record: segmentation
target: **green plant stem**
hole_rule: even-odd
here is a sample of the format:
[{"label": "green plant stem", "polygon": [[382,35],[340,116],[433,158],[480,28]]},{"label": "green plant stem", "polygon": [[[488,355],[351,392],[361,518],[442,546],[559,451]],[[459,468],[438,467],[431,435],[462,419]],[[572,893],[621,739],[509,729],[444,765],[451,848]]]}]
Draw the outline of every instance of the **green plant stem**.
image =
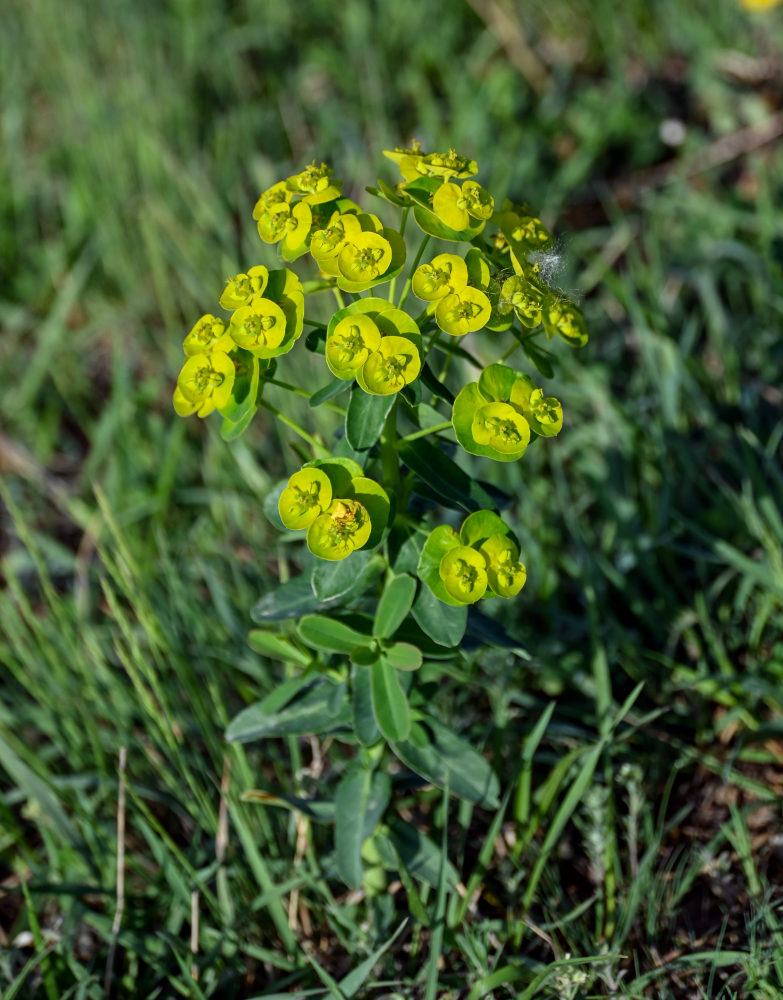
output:
[{"label": "green plant stem", "polygon": [[521,342],[515,339],[513,344],[506,350],[500,358],[497,363],[502,363],[508,358],[521,346]]},{"label": "green plant stem", "polygon": [[435,434],[452,427],[451,421],[443,421],[445,422],[426,428],[424,428],[400,438],[398,443],[409,442],[425,436],[429,434]]},{"label": "green plant stem", "polygon": [[393,489],[398,490],[400,481],[399,462],[397,451],[397,440],[396,423],[398,400],[397,399],[388,414],[379,438],[381,463],[383,472],[385,485]]},{"label": "green plant stem", "polygon": [[338,287],[333,287],[332,290],[334,294],[339,307],[341,309],[345,308],[345,303],[341,292]]},{"label": "green plant stem", "polygon": [[282,422],[288,426],[319,453],[323,455],[328,453],[323,444],[283,413],[276,407],[261,397],[259,404],[275,416]]},{"label": "green plant stem", "polygon": [[425,234],[412,264],[409,275],[404,287],[397,307],[401,309],[409,293],[412,282],[412,277],[419,264],[420,260],[427,245],[430,239],[429,235]]},{"label": "green plant stem", "polygon": [[326,329],[327,325],[319,321],[312,320],[305,317],[303,323],[314,328]]},{"label": "green plant stem", "polygon": [[424,358],[426,359],[437,342],[442,332],[438,326],[432,333],[426,347],[424,351]]}]

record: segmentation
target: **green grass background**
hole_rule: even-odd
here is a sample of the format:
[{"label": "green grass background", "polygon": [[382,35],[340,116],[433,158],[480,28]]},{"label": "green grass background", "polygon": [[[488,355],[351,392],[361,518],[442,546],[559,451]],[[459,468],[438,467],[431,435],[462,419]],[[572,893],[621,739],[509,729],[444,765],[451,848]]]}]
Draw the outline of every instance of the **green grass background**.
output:
[{"label": "green grass background", "polygon": [[[126,898],[110,988],[124,997],[313,995],[393,997],[781,997],[781,712],[783,669],[783,336],[783,158],[778,144],[759,139],[783,106],[783,10],[751,15],[729,0],[551,0],[501,5],[427,0],[177,1],[110,4],[9,0],[0,12],[0,466],[3,507],[0,664],[0,990],[10,997],[103,997],[115,904],[118,753],[127,747]],[[477,903],[443,902],[425,882],[375,900],[347,897],[334,875],[329,834],[285,813],[240,802],[249,787],[328,794],[340,769],[339,753],[322,765],[307,740],[228,748],[221,735],[230,716],[277,685],[281,668],[248,648],[249,609],[273,578],[296,566],[260,510],[266,491],[295,460],[289,432],[262,414],[244,439],[226,446],[212,421],[177,420],[169,404],[184,332],[214,304],[227,274],[270,258],[249,216],[259,191],[316,158],[329,160],[353,197],[393,170],[379,152],[415,136],[429,149],[454,148],[479,160],[479,179],[499,198],[527,199],[560,236],[555,281],[581,299],[591,339],[579,353],[561,349],[558,376],[547,385],[565,404],[563,435],[496,477],[514,495],[530,582],[506,613],[532,658],[494,651],[469,661],[437,697],[442,717],[490,750],[511,800],[503,818],[451,807],[447,850],[465,884],[486,887]],[[419,915],[357,985],[331,986],[389,941],[407,907]],[[445,819],[438,798],[408,798],[408,816],[439,840]],[[537,90],[516,67],[522,35],[543,63]],[[686,126],[680,147],[663,143],[660,123],[674,117]],[[199,893],[199,953],[190,953],[192,893]],[[553,718],[533,755],[536,721],[554,700]],[[618,710],[640,681],[645,686],[621,724]],[[228,847],[221,843],[221,779],[228,811]],[[314,390],[324,374],[310,362],[302,376]]]}]

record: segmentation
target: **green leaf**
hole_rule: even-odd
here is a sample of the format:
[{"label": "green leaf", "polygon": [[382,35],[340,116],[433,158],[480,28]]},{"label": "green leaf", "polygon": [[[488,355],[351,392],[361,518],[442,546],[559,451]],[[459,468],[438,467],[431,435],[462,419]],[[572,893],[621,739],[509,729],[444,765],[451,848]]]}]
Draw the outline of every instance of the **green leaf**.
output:
[{"label": "green leaf", "polygon": [[279,531],[283,532],[288,531],[280,518],[279,511],[279,500],[283,491],[287,486],[288,480],[282,480],[275,484],[265,498],[262,504],[262,510],[267,518]]},{"label": "green leaf", "polygon": [[437,887],[444,867],[446,883],[449,888],[455,890],[459,880],[459,875],[454,865],[444,856],[440,847],[414,826],[397,818],[390,826],[388,836],[399,858],[411,874],[433,887]]},{"label": "green leaf", "polygon": [[345,421],[345,431],[349,444],[357,450],[366,450],[376,443],[383,428],[387,416],[396,400],[395,394],[383,396],[365,393],[358,385],[353,385]]},{"label": "green leaf", "polygon": [[445,401],[450,405],[453,405],[455,398],[452,392],[436,377],[429,364],[425,363],[422,368],[420,376],[421,381],[424,387],[435,396]]},{"label": "green leaf", "polygon": [[344,727],[350,723],[350,709],[347,686],[344,682],[336,684],[326,679],[320,679],[303,695],[276,712],[265,712],[262,701],[241,711],[231,722],[226,731],[226,739],[230,742],[245,742],[274,736],[320,734]]},{"label": "green leaf", "polygon": [[258,409],[257,400],[259,393],[260,370],[267,367],[269,361],[261,361],[245,349],[237,348],[231,353],[237,363],[237,373],[228,403],[220,411],[223,421],[221,427],[221,437],[226,441],[231,441],[240,436],[249,425]]},{"label": "green leaf", "polygon": [[286,662],[292,662],[307,667],[312,660],[312,656],[301,650],[283,635],[265,630],[252,630],[248,636],[248,642],[254,650],[268,657]]},{"label": "green leaf", "polygon": [[383,955],[391,946],[402,931],[407,922],[407,918],[400,925],[393,935],[340,981],[339,986],[345,996],[350,1000],[364,984]]},{"label": "green leaf", "polygon": [[435,445],[424,438],[400,443],[399,457],[439,496],[443,505],[469,512],[484,508],[491,508],[495,506],[491,496],[473,479]]},{"label": "green leaf", "polygon": [[429,586],[422,586],[412,607],[412,614],[421,629],[435,642],[442,646],[449,647],[457,646],[465,633],[467,618],[467,605],[453,606],[445,604],[433,593]]},{"label": "green leaf", "polygon": [[381,557],[364,550],[360,550],[339,561],[331,562],[318,560],[313,567],[310,577],[312,591],[319,602],[335,603],[339,601],[344,604],[368,589],[384,568],[385,563]]},{"label": "green leaf", "polygon": [[387,648],[382,652],[381,656],[389,665],[398,670],[411,671],[419,669],[423,661],[422,652],[417,646],[406,642],[397,642]]},{"label": "green leaf", "polygon": [[408,704],[395,670],[382,657],[369,667],[373,713],[383,735],[390,741],[405,740],[410,730],[410,714]]},{"label": "green leaf", "polygon": [[315,392],[311,394],[309,401],[309,405],[314,408],[339,395],[347,389],[350,383],[348,381],[341,379],[335,377],[333,380]]},{"label": "green leaf", "polygon": [[354,763],[348,770],[338,785],[335,802],[336,810],[336,824],[335,837],[338,873],[349,886],[357,889],[361,884],[363,871],[361,851],[364,842],[373,832],[389,801],[391,786],[389,776],[384,772],[375,772]]},{"label": "green leaf", "polygon": [[321,615],[307,615],[301,619],[297,628],[297,632],[302,640],[312,648],[331,653],[340,653],[348,655],[357,647],[368,645],[370,637],[362,634],[339,620]]},{"label": "green leaf", "polygon": [[416,582],[410,575],[402,574],[391,578],[387,584],[379,601],[375,616],[373,633],[377,638],[385,639],[393,635],[410,610],[416,590]]},{"label": "green leaf", "polygon": [[523,351],[528,357],[539,372],[547,378],[553,378],[555,373],[553,362],[555,356],[528,338],[520,339]]},{"label": "green leaf", "polygon": [[272,621],[298,617],[318,609],[320,603],[306,574],[302,574],[276,587],[264,595],[251,610],[251,619],[260,624]]},{"label": "green leaf", "polygon": [[445,555],[460,544],[459,536],[449,525],[440,525],[431,532],[424,545],[418,562],[417,573],[420,579],[432,592],[435,597],[446,605],[461,607],[462,605],[448,594],[439,573],[440,563]]},{"label": "green leaf", "polygon": [[354,766],[347,771],[338,785],[335,800],[336,814],[335,835],[336,857],[338,874],[349,887],[357,888],[361,885],[363,873],[361,850],[364,839],[364,817],[372,776],[370,771],[360,766]]},{"label": "green leaf", "polygon": [[367,666],[353,665],[352,670],[352,717],[354,730],[360,742],[366,746],[370,746],[378,742],[382,735],[377,725],[373,711],[372,704],[370,671]]},{"label": "green leaf", "polygon": [[495,511],[481,510],[469,515],[463,523],[460,532],[460,539],[463,545],[475,546],[484,541],[494,534],[511,535],[510,529]]},{"label": "green leaf", "polygon": [[443,788],[448,780],[448,789],[452,794],[487,808],[497,808],[499,804],[499,782],[488,762],[463,739],[438,721],[429,717],[414,725],[409,740],[392,742],[391,747],[395,754],[412,770],[437,786]]},{"label": "green leaf", "polygon": [[345,498],[358,500],[365,508],[369,514],[371,525],[371,532],[364,547],[367,551],[375,548],[380,544],[387,526],[392,519],[390,498],[382,486],[373,480],[357,474],[351,481],[351,490]]},{"label": "green leaf", "polygon": [[250,424],[258,409],[256,405],[245,410],[240,419],[234,422],[224,418],[221,425],[221,436],[224,441],[229,442],[234,440],[240,436],[247,428]]}]

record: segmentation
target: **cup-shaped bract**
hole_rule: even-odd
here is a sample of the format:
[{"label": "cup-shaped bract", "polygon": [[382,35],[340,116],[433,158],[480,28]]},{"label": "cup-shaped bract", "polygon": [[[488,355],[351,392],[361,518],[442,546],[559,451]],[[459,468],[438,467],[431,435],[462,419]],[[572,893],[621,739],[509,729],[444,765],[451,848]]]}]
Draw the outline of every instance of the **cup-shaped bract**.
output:
[{"label": "cup-shaped bract", "polygon": [[222,308],[231,311],[249,303],[257,293],[262,295],[267,283],[269,274],[268,268],[263,265],[258,265],[250,268],[247,273],[241,272],[228,278],[225,289],[221,295],[219,303]]},{"label": "cup-shaped bract", "polygon": [[434,153],[426,154],[418,158],[416,162],[416,168],[420,175],[449,179],[453,177],[460,178],[470,177],[478,171],[476,161],[459,155],[453,148],[445,153]]},{"label": "cup-shaped bract", "polygon": [[528,376],[523,373],[517,373],[517,377],[512,387],[509,399],[512,404],[520,409],[534,432],[544,437],[556,436],[562,428],[563,418],[562,405],[556,397],[545,397],[542,389],[538,388]]},{"label": "cup-shaped bract", "polygon": [[471,432],[474,442],[487,447],[506,460],[513,460],[521,456],[526,449],[530,439],[530,428],[524,416],[512,404],[501,402],[488,402],[476,409],[471,425]]},{"label": "cup-shaped bract", "polygon": [[551,339],[556,334],[573,346],[581,347],[587,342],[588,336],[583,318],[579,309],[567,298],[551,294],[545,300],[542,311],[543,324],[547,337]]},{"label": "cup-shaped bract", "polygon": [[366,544],[372,531],[372,524],[366,508],[359,501],[348,499],[334,499],[325,512],[316,517],[310,525],[307,534],[307,544],[310,551],[319,558],[335,561],[346,557]]},{"label": "cup-shaped bract", "polygon": [[288,484],[279,497],[278,510],[282,523],[291,530],[308,528],[318,516],[328,509],[332,501],[332,485],[326,473],[317,468],[308,467],[295,472],[289,479]]},{"label": "cup-shaped bract", "polygon": [[467,286],[457,291],[450,293],[438,301],[435,313],[436,322],[440,329],[455,337],[479,330],[485,326],[491,315],[491,304],[487,295],[479,289]]},{"label": "cup-shaped bract", "polygon": [[[253,352],[256,356],[266,358],[276,357],[289,351],[302,332],[304,320],[304,296],[301,283],[297,275],[288,268],[271,270],[264,294],[264,301],[268,300],[280,307],[285,317],[285,329],[283,338],[276,346],[257,347]],[[252,305],[259,301],[258,296]]]},{"label": "cup-shaped bract", "polygon": [[377,232],[362,232],[345,243],[338,256],[338,269],[341,276],[351,283],[370,283],[383,275],[388,269],[392,259],[392,248],[390,242]]},{"label": "cup-shaped bract", "polygon": [[527,328],[532,329],[541,324],[544,294],[540,289],[521,275],[513,275],[503,283],[501,291],[501,299],[504,304],[501,309],[505,308],[505,302],[511,307],[522,325]]},{"label": "cup-shaped bract", "polygon": [[228,403],[235,376],[235,364],[227,353],[215,350],[205,353],[200,353],[187,358],[178,378],[174,401],[175,411],[184,416],[196,412],[198,416],[205,417],[215,409],[219,409]]},{"label": "cup-shaped bract", "polygon": [[432,203],[432,211],[445,225],[456,231],[462,231],[469,226],[472,218],[484,223],[493,215],[494,201],[491,195],[480,185],[473,181],[467,181],[461,186],[446,180],[433,194]]},{"label": "cup-shaped bract", "polygon": [[515,543],[507,534],[499,533],[491,536],[480,544],[479,550],[485,559],[489,587],[499,597],[510,598],[518,594],[526,582],[526,568],[519,560],[519,550]]},{"label": "cup-shaped bract", "polygon": [[418,298],[429,302],[439,300],[449,294],[458,292],[466,287],[468,283],[468,268],[464,259],[456,254],[444,253],[436,256],[428,263],[419,266],[413,274],[411,288]]},{"label": "cup-shaped bract", "polygon": [[303,202],[312,205],[320,204],[337,199],[340,195],[342,183],[331,179],[333,171],[324,163],[318,164],[314,161],[302,171],[288,178],[285,183],[286,189],[291,192],[302,197]]},{"label": "cup-shaped bract", "polygon": [[371,317],[365,314],[355,314],[342,318],[327,338],[325,348],[325,357],[329,368],[336,377],[343,379],[352,379],[356,373],[365,363],[373,352],[379,348],[382,336],[377,324]]},{"label": "cup-shaped bract", "polygon": [[270,299],[257,295],[250,304],[238,308],[233,314],[230,321],[231,336],[237,345],[260,357],[268,356],[266,352],[279,346],[284,340],[286,333],[286,317],[280,305]]},{"label": "cup-shaped bract", "polygon": [[194,325],[185,338],[183,345],[184,353],[189,357],[217,350],[227,353],[234,347],[233,342],[223,320],[210,314],[204,314]]},{"label": "cup-shaped bract", "polygon": [[364,365],[356,374],[357,380],[363,390],[374,395],[388,395],[398,392],[405,386],[415,381],[421,371],[421,358],[417,345],[406,337],[391,335],[382,337],[377,349],[371,353]]},{"label": "cup-shaped bract", "polygon": [[485,558],[473,547],[459,545],[449,551],[443,556],[439,568],[439,574],[447,594],[461,604],[473,604],[485,594],[488,584],[488,578]]},{"label": "cup-shaped bract", "polygon": [[360,235],[362,231],[361,223],[355,214],[335,211],[329,221],[328,225],[312,234],[310,245],[310,252],[321,270],[330,275],[335,276],[340,275],[337,259],[341,251],[347,243]]}]

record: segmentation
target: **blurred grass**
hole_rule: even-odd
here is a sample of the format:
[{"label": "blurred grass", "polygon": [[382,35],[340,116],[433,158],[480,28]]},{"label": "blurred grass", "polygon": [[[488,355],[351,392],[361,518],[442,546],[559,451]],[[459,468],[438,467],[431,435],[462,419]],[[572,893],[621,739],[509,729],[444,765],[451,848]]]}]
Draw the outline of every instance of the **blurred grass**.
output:
[{"label": "blurred grass", "polygon": [[[539,99],[512,65],[513,39],[489,29],[473,5],[418,0],[281,3],[196,1],[95,6],[12,0],[0,12],[0,324],[0,465],[4,500],[0,656],[0,983],[10,996],[102,996],[114,911],[118,750],[128,747],[127,901],[114,964],[114,994],[122,996],[254,996],[266,989],[315,989],[314,959],[339,979],[392,936],[402,898],[414,913],[448,914],[437,948],[418,922],[378,966],[398,983],[377,995],[421,996],[439,949],[441,988],[460,996],[556,995],[777,996],[780,912],[781,677],[783,673],[782,403],[783,175],[779,144],[743,151],[743,129],[759,128],[783,107],[781,12],[751,17],[733,3],[558,0],[515,5],[515,22],[542,59],[548,79]],[[496,195],[527,199],[562,236],[553,264],[559,284],[581,296],[592,340],[578,355],[559,350],[560,374],[550,387],[563,399],[568,426],[553,448],[530,449],[523,467],[490,471],[519,500],[515,511],[531,577],[523,600],[505,612],[534,657],[528,663],[494,650],[463,667],[482,695],[457,682],[437,688],[442,716],[486,739],[507,785],[529,786],[497,833],[488,817],[411,795],[399,802],[442,833],[466,885],[483,887],[471,906],[409,879],[396,897],[338,898],[327,833],[238,801],[248,787],[327,792],[336,779],[307,745],[226,746],[221,731],[235,710],[275,687],[281,670],[247,648],[248,608],[292,556],[261,515],[262,498],[290,462],[290,434],[261,414],[247,437],[227,447],[209,422],[178,422],[169,406],[183,331],[213,303],[227,273],[268,259],[249,217],[257,192],[314,158],[330,160],[356,197],[387,167],[378,150],[417,136],[427,148],[455,147],[479,159],[482,180]],[[519,751],[552,698],[556,709],[529,765]],[[710,167],[713,143],[739,134],[739,150],[724,166]],[[200,956],[189,951],[192,892],[199,893]],[[645,689],[609,737],[607,726],[640,680]],[[683,145],[666,146],[662,121],[682,121]],[[528,915],[519,906],[533,871],[539,880]],[[588,965],[563,965],[566,952]]]}]

